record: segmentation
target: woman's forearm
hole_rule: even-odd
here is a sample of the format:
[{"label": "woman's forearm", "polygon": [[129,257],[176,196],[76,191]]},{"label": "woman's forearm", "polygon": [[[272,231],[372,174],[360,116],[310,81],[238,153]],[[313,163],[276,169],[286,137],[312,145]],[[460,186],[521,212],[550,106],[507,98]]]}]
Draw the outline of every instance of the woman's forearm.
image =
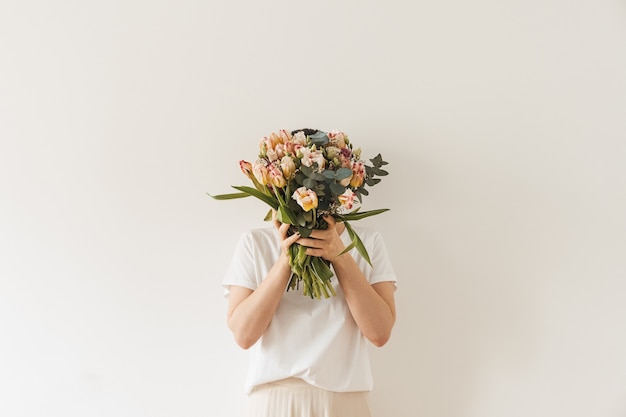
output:
[{"label": "woman's forearm", "polygon": [[378,347],[384,345],[388,340],[395,322],[394,285],[390,282],[370,285],[352,257],[347,253],[334,259],[332,264],[352,315],[357,325],[365,337]]},{"label": "woman's forearm", "polygon": [[268,327],[284,293],[291,274],[290,266],[286,257],[282,256],[269,272],[267,276],[255,291],[239,287],[234,292],[231,288],[231,297],[227,319],[227,323],[233,334],[236,341],[242,348],[247,349],[255,344]]}]

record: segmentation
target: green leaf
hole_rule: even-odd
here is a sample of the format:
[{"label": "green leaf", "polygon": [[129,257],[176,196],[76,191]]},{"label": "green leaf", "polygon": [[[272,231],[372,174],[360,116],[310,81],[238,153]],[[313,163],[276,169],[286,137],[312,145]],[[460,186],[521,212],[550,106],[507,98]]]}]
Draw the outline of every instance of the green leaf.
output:
[{"label": "green leaf", "polygon": [[208,193],[206,194],[208,195],[212,198],[216,200],[226,200],[242,198],[248,197],[251,195],[250,194],[243,192],[241,193],[222,194],[218,195],[212,195]]},{"label": "green leaf", "polygon": [[384,209],[379,209],[361,212],[356,211],[349,213],[345,214],[337,215],[337,218],[344,222],[349,221],[354,221],[380,214],[390,210],[386,208]]},{"label": "green leaf", "polygon": [[293,225],[297,225],[298,221],[295,214],[287,207],[282,205],[281,204],[278,208],[277,213],[277,220],[278,220],[283,223],[287,223]]},{"label": "green leaf", "polygon": [[384,176],[388,175],[388,172],[377,167],[374,167],[372,170],[372,172],[376,175],[380,176]]},{"label": "green leaf", "polygon": [[261,200],[275,209],[278,209],[279,204],[276,198],[269,196],[251,187],[243,186],[233,186],[233,188],[248,194],[257,198]]},{"label": "green leaf", "polygon": [[301,236],[306,238],[309,237],[312,231],[313,230],[305,227],[300,227],[299,226],[298,231]]},{"label": "green leaf", "polygon": [[301,173],[308,177],[314,176],[315,174],[314,170],[310,167],[303,165],[300,168]]},{"label": "green leaf", "polygon": [[351,237],[353,243],[357,250],[370,266],[372,266],[371,259],[370,261],[369,255],[363,243],[357,233],[356,233],[348,222],[344,222],[345,225],[350,237]]},{"label": "green leaf", "polygon": [[318,257],[313,257],[311,262],[316,275],[324,281],[329,281],[334,275],[332,271],[326,262],[322,258]]},{"label": "green leaf", "polygon": [[322,146],[327,144],[329,142],[329,138],[325,132],[319,131],[318,132],[314,134],[309,136],[309,138],[313,144]]},{"label": "green leaf", "polygon": [[383,160],[381,155],[380,152],[377,156],[370,160],[374,165],[374,166],[378,168],[382,166],[388,164],[388,163]]},{"label": "green leaf", "polygon": [[317,181],[313,180],[315,179],[308,178],[303,181],[303,184],[306,188],[310,189],[314,189],[317,184]]},{"label": "green leaf", "polygon": [[352,177],[353,173],[351,169],[343,167],[338,169],[335,175],[335,180],[340,181],[347,178]]},{"label": "green leaf", "polygon": [[268,221],[272,220],[273,216],[273,210],[270,209],[264,218],[264,221]]},{"label": "green leaf", "polygon": [[326,170],[322,172],[322,174],[325,178],[326,179],[331,180],[335,178],[335,171],[331,170]]},{"label": "green leaf", "polygon": [[344,193],[346,191],[346,187],[345,187],[338,183],[333,182],[333,183],[330,184],[330,189],[332,193],[336,195],[340,195]]}]

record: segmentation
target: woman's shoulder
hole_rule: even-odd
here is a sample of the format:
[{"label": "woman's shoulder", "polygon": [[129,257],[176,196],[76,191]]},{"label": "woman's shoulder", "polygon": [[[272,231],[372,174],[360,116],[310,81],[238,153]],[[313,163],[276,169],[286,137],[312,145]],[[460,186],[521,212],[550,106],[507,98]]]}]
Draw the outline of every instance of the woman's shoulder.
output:
[{"label": "woman's shoulder", "polygon": [[247,240],[254,242],[262,242],[270,240],[276,240],[276,232],[274,227],[267,226],[263,227],[252,228],[245,230],[242,234],[242,239]]}]

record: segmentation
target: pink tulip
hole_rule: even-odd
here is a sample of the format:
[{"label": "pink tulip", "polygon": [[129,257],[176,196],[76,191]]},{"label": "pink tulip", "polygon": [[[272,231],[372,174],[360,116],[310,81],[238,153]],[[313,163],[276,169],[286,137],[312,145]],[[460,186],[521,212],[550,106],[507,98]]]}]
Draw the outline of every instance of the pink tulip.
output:
[{"label": "pink tulip", "polygon": [[339,131],[333,131],[328,133],[328,136],[331,144],[339,148],[345,148],[346,146],[346,137],[344,133]]},{"label": "pink tulip", "polygon": [[269,169],[269,173],[270,179],[271,184],[278,188],[282,188],[285,187],[286,183],[285,177],[283,175],[282,171],[276,166],[272,164]]},{"label": "pink tulip", "polygon": [[282,128],[279,132],[279,136],[281,137],[281,143],[286,143],[289,141],[291,141],[292,137],[290,133],[287,131],[283,129]]},{"label": "pink tulip", "polygon": [[350,181],[350,186],[357,188],[363,184],[365,175],[365,167],[362,161],[356,161],[352,167],[353,173],[352,177]]},{"label": "pink tulip", "polygon": [[344,193],[338,196],[338,199],[343,207],[347,209],[352,209],[355,201],[356,199],[356,195],[351,189],[347,189]]},{"label": "pink tulip", "polygon": [[262,185],[267,185],[269,181],[269,172],[266,166],[259,162],[255,162],[253,165],[253,173],[258,182]]},{"label": "pink tulip", "polygon": [[284,156],[281,160],[280,164],[283,174],[286,178],[290,178],[292,176],[296,169],[295,163],[292,157],[288,156]]},{"label": "pink tulip", "polygon": [[251,163],[244,160],[242,160],[238,163],[240,164],[240,168],[244,175],[245,175],[249,178],[253,178],[252,165]]}]

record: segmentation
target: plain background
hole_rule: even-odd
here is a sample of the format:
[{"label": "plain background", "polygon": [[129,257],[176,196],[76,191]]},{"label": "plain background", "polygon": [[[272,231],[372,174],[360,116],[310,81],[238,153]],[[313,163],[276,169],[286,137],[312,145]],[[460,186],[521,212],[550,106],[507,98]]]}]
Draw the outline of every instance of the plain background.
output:
[{"label": "plain background", "polygon": [[626,4],[620,0],[394,1],[20,1],[2,0],[0,10],[0,415],[8,417],[241,417],[247,353],[236,346],[224,322],[225,305],[220,282],[240,233],[261,225],[266,206],[256,201],[217,202],[205,194],[231,192],[230,185],[246,185],[237,161],[256,158],[258,139],[274,130],[308,127],[345,130],[367,158],[382,153],[391,172],[364,202],[365,209],[388,207],[390,212],[362,222],[382,230],[399,277],[398,320],[390,343],[372,351],[376,384],[371,398],[376,417],[513,417],[517,416],[626,417]]}]

